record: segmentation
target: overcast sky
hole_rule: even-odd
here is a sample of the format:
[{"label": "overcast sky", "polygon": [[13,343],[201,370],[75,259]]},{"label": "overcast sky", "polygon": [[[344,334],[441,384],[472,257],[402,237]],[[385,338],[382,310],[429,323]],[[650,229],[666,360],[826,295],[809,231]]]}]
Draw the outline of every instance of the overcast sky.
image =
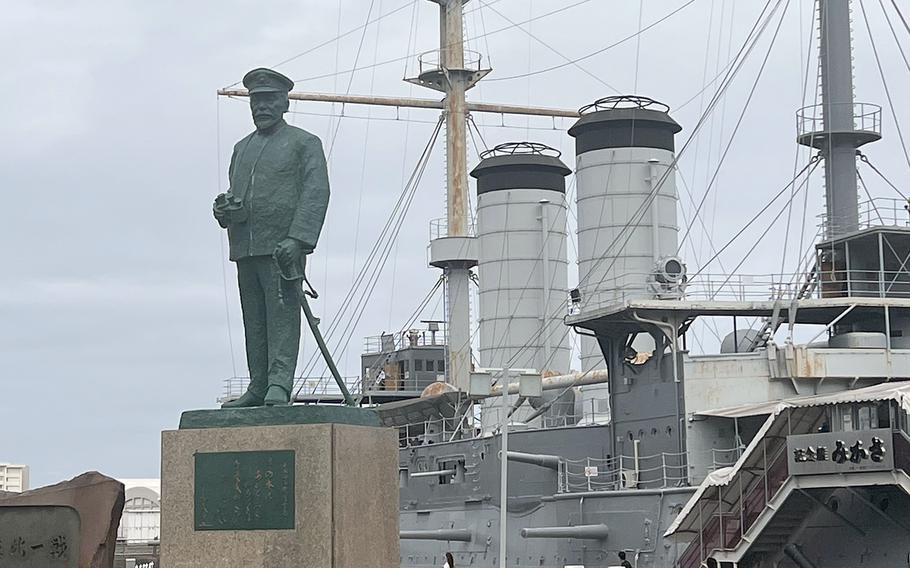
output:
[{"label": "overcast sky", "polygon": [[[160,430],[176,427],[182,410],[213,407],[227,377],[246,374],[234,268],[224,260],[223,235],[209,214],[213,196],[227,188],[226,171],[232,144],[253,128],[245,101],[217,100],[215,90],[237,82],[251,67],[274,65],[364,23],[371,8],[373,17],[405,7],[366,28],[278,67],[304,90],[439,97],[400,80],[415,68],[415,58],[372,67],[376,63],[432,49],[438,40],[436,6],[426,0],[310,0],[159,2],[38,0],[7,5],[0,23],[0,49],[3,53],[0,172],[4,213],[0,231],[6,252],[0,274],[0,460],[31,465],[33,485],[51,483],[93,468],[118,477],[158,477]],[[494,72],[468,95],[474,100],[575,108],[603,96],[634,91],[667,102],[684,128],[678,146],[688,138],[707,98],[696,96],[737,52],[764,2],[700,0],[635,39],[562,69],[509,80],[603,49],[677,8],[685,1],[628,0],[592,0],[522,26],[543,42],[510,25],[577,3],[566,0],[488,0],[490,7],[473,0],[467,4],[466,31],[470,48],[489,55]],[[341,110],[324,104],[294,104],[287,120],[319,135],[331,152],[332,195],[326,229],[309,271],[322,296],[315,308],[328,324],[384,224],[436,121],[436,112],[347,107],[341,121],[325,116]],[[796,152],[794,112],[799,107],[807,38],[811,35],[810,0],[791,0],[780,34],[704,211],[716,247],[722,245],[792,177]],[[363,337],[400,327],[439,276],[425,265],[429,220],[444,215],[444,156],[437,147],[384,272],[345,352],[337,354],[346,375],[356,375]],[[774,20],[728,93],[680,164],[695,199],[700,199],[736,124],[776,24]],[[866,151],[893,180],[906,180],[907,169],[858,7],[856,15],[857,99],[885,105],[885,139]],[[574,165],[572,140],[564,133],[570,122],[477,116],[486,144],[531,138],[562,149],[566,163]],[[908,74],[877,2],[865,2],[900,120],[910,125]],[[781,221],[743,267],[742,272],[779,272],[785,232]],[[722,256],[726,268],[734,266],[766,226],[758,223]],[[818,179],[811,187],[806,236],[811,238],[823,201]],[[793,267],[802,211],[794,210],[787,271]],[[700,259],[708,257],[708,241],[698,228],[691,238]],[[872,194],[897,197],[869,173]],[[683,211],[695,208],[681,187]],[[898,28],[902,44],[910,47],[910,34]],[[354,74],[331,75],[355,67],[368,67]],[[307,341],[303,360],[314,350]]]}]

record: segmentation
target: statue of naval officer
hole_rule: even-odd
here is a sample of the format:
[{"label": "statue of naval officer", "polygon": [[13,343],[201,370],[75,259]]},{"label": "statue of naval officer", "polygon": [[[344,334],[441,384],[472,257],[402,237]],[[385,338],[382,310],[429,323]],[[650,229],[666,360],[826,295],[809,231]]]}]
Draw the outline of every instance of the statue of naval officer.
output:
[{"label": "statue of naval officer", "polygon": [[314,251],[323,225],[329,198],[329,187],[325,156],[319,138],[304,130],[287,124],[282,117],[289,108],[288,94],[294,83],[282,74],[260,67],[246,74],[242,82],[249,91],[251,111],[256,130],[235,144],[229,170],[230,189],[216,198],[213,209],[216,221],[229,232],[230,260],[236,262],[243,318],[247,359],[251,381],[247,391],[237,400],[225,403],[223,407],[241,407],[289,404],[300,341],[301,307],[298,299],[299,285],[293,278],[303,274],[306,256]]}]

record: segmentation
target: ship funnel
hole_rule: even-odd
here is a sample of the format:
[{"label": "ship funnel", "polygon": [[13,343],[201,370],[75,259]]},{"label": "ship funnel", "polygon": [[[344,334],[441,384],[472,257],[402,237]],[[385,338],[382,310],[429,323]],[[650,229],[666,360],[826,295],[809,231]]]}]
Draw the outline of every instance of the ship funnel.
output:
[{"label": "ship funnel", "polygon": [[[579,297],[573,309],[582,312],[632,300],[681,297],[685,284],[685,264],[678,256],[677,194],[674,169],[675,136],[682,127],[669,116],[669,106],[646,97],[636,96],[615,96],[601,99],[580,109],[581,118],[568,130],[576,141],[577,186]],[[582,366],[587,370],[605,365],[596,341],[582,337]]]},{"label": "ship funnel", "polygon": [[527,142],[501,144],[481,156],[481,161],[470,174],[477,180],[477,231],[479,264],[480,366],[490,368],[529,368],[568,372],[570,361],[568,335],[562,321],[567,290],[568,265],[567,260],[565,178],[571,171],[560,159],[560,152],[543,144]]}]

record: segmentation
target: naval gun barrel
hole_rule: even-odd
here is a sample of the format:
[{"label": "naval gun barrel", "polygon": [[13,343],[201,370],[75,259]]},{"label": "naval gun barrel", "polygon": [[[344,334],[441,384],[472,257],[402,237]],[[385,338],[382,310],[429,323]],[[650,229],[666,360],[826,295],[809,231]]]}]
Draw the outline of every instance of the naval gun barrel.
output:
[{"label": "naval gun barrel", "polygon": [[456,469],[443,469],[441,470],[428,471],[422,472],[418,472],[410,473],[409,476],[411,478],[421,478],[439,476],[451,476],[456,474]]},{"label": "naval gun barrel", "polygon": [[522,538],[568,538],[598,540],[603,540],[607,538],[609,532],[608,528],[604,523],[599,524],[570,526],[568,527],[547,527],[525,528],[521,529],[520,533]]},{"label": "naval gun barrel", "polygon": [[472,539],[472,534],[470,530],[464,529],[424,529],[422,530],[401,530],[399,533],[399,539],[419,540],[451,541],[470,542]]},{"label": "naval gun barrel", "polygon": [[542,454],[534,454],[511,451],[507,451],[507,456],[508,460],[535,465],[546,468],[557,470],[559,469],[560,460],[559,456]]},{"label": "naval gun barrel", "polygon": [[[608,372],[605,368],[586,372],[579,372],[556,376],[548,377],[542,379],[542,391],[551,390],[605,383],[609,381]],[[508,385],[508,394],[515,394],[519,393],[519,383],[515,382]],[[503,388],[499,385],[491,387],[490,396],[501,396]]]}]

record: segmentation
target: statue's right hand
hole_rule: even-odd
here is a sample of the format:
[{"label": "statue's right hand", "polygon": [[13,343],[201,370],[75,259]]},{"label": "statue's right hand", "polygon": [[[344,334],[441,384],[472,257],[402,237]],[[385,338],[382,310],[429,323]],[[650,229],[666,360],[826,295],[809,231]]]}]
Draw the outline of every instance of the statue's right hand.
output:
[{"label": "statue's right hand", "polygon": [[222,228],[227,228],[228,220],[228,212],[222,208],[226,203],[224,198],[224,194],[220,194],[215,200],[213,204],[213,216]]}]

